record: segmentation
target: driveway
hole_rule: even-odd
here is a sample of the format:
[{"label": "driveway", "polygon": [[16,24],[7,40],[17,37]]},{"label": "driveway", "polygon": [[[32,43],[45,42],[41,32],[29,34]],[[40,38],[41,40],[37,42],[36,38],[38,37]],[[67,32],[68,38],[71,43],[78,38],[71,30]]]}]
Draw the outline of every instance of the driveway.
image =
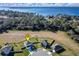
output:
[{"label": "driveway", "polygon": [[45,49],[40,48],[38,49],[36,50],[38,51],[35,51],[30,54],[30,56],[52,56],[51,52],[50,52]]}]

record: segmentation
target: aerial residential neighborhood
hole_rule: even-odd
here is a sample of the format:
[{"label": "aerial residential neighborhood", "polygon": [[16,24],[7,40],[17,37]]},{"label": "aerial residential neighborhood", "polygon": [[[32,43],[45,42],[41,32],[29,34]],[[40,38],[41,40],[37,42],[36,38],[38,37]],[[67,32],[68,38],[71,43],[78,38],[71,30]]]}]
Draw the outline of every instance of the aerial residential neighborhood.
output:
[{"label": "aerial residential neighborhood", "polygon": [[[0,52],[2,56],[15,56],[13,55],[25,52],[24,50],[27,50],[28,52],[28,56],[52,56],[53,53],[58,53],[58,54],[63,52],[66,50],[63,48],[64,47],[58,44],[54,44],[55,40],[54,40],[50,43],[46,40],[40,41],[36,38],[37,39],[31,39],[36,41],[32,42],[29,37],[29,41],[28,42],[27,37],[26,40],[19,42],[24,45],[20,46],[20,50],[16,50],[15,52],[14,48],[15,50],[14,46],[15,47],[14,45],[18,46],[17,45],[17,43],[12,44],[14,43],[7,43],[2,47]],[[27,35],[28,35],[27,33],[26,37]],[[19,46],[19,43],[18,44]]]},{"label": "aerial residential neighborhood", "polygon": [[57,3],[59,4],[51,3],[29,3],[31,4],[25,3],[0,3],[0,56],[79,56],[79,6],[78,8],[79,4],[77,3],[78,4],[74,3],[71,4],[67,3]]}]

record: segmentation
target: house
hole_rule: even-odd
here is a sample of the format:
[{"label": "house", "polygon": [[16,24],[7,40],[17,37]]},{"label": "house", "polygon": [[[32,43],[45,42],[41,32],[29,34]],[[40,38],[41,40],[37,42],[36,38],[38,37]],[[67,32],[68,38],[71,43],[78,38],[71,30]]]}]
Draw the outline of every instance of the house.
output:
[{"label": "house", "polygon": [[62,45],[56,44],[52,46],[53,50],[53,52],[60,53],[66,50],[61,46]]},{"label": "house", "polygon": [[24,43],[24,47],[25,47],[30,51],[34,51],[36,49],[33,43],[28,41],[27,41],[25,42]]},{"label": "house", "polygon": [[6,56],[11,56],[12,55],[11,51],[13,51],[13,47],[10,45],[6,45],[2,47],[1,50],[1,55]]},{"label": "house", "polygon": [[14,56],[15,53],[22,53],[23,51],[22,50],[14,51],[13,46],[9,44],[4,44],[6,45],[2,47],[1,50],[1,55],[4,56]]},{"label": "house", "polygon": [[48,40],[45,40],[41,42],[41,46],[45,48],[50,48],[50,44],[46,41]]},{"label": "house", "polygon": [[50,48],[55,41],[54,39],[51,43],[46,42],[48,41],[47,40],[43,40],[41,43],[41,46],[45,48]]}]

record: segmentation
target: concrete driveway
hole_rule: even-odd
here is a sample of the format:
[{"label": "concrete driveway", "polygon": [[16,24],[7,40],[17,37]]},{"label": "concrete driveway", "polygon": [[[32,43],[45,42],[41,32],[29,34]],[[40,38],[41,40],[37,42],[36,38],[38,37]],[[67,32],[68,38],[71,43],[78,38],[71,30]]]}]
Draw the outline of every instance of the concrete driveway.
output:
[{"label": "concrete driveway", "polygon": [[30,56],[52,56],[51,52],[50,52],[45,49],[40,48],[38,49],[36,50],[38,51],[31,52]]}]

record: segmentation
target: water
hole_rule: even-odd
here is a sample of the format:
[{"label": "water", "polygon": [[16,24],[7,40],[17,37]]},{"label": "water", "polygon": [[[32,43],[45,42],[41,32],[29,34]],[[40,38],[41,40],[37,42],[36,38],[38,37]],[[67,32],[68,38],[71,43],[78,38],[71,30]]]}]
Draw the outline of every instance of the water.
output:
[{"label": "water", "polygon": [[45,16],[50,15],[65,14],[72,15],[78,15],[79,17],[79,7],[9,7],[11,8],[7,7],[1,8],[0,6],[0,10],[10,10],[24,12],[29,12],[38,13]]}]

